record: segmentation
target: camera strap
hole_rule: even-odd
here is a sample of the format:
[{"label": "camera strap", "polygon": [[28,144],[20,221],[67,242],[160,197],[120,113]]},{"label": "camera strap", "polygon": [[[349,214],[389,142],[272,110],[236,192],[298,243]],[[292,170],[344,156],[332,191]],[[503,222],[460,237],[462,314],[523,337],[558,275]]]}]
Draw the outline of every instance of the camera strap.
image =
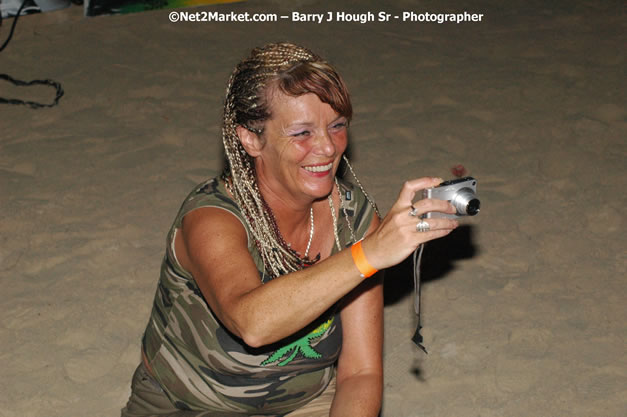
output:
[{"label": "camera strap", "polygon": [[411,340],[426,354],[428,353],[423,344],[423,337],[420,333],[422,328],[421,324],[420,303],[421,299],[420,276],[420,268],[421,260],[424,248],[424,244],[422,244],[413,252],[413,264],[414,286],[414,310],[418,320],[417,327],[414,335]]}]

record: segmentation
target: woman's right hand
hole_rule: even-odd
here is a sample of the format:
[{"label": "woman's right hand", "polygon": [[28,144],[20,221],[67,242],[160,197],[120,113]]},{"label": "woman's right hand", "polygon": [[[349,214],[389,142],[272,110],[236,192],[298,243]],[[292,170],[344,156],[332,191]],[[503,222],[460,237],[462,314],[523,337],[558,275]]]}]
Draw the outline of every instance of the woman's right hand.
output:
[{"label": "woman's right hand", "polygon": [[[416,193],[424,189],[439,185],[443,180],[439,178],[425,177],[405,182],[397,200],[376,230],[363,241],[362,246],[368,262],[378,270],[390,267],[403,261],[422,243],[445,236],[458,226],[458,222],[454,219],[438,218],[421,219],[422,215],[429,212],[439,212],[449,214],[455,214],[456,210],[449,202],[437,199],[422,199],[413,204]],[[417,231],[417,225],[422,219],[429,224],[429,231],[421,232]],[[415,207],[415,216],[411,215],[412,206]]]}]

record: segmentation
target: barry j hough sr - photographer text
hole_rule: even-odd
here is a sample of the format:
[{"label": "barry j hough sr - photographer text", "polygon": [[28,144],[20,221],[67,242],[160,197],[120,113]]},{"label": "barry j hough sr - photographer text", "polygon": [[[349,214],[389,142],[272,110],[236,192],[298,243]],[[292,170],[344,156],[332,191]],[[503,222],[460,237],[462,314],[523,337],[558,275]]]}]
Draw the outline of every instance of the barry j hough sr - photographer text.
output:
[{"label": "barry j hough sr - photographer text", "polygon": [[375,13],[371,12],[361,13],[334,12],[318,13],[306,13],[294,12],[289,16],[281,16],[282,19],[290,18],[294,22],[313,22],[317,23],[328,22],[355,22],[359,23],[378,22],[387,22],[393,20],[400,20],[404,22],[416,22],[451,23],[476,22],[481,22],[484,15],[477,13],[470,13],[465,11],[460,13],[432,13],[426,12],[418,13],[411,11],[406,11],[399,15],[389,13],[382,11]]}]

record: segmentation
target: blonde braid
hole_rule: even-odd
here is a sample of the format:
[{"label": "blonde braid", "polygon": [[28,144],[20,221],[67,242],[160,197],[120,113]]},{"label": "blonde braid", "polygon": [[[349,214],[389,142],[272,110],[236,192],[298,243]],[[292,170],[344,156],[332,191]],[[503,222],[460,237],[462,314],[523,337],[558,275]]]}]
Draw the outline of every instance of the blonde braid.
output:
[{"label": "blonde braid", "polygon": [[240,207],[251,231],[265,267],[273,277],[302,269],[303,261],[294,251],[290,250],[279,231],[275,218],[262,196],[257,184],[253,158],[247,154],[237,135],[236,127],[240,125],[260,135],[264,129],[258,126],[270,117],[264,95],[270,82],[278,77],[279,73],[300,62],[309,62],[321,59],[306,49],[289,43],[280,43],[254,49],[250,57],[239,64],[231,75],[227,88],[222,134],[225,152],[228,164],[223,175],[229,190]]}]

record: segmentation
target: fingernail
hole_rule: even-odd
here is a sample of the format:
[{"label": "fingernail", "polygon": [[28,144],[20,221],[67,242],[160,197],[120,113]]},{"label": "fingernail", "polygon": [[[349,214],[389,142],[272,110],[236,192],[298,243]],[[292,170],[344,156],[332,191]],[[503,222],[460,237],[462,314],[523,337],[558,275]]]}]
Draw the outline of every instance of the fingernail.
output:
[{"label": "fingernail", "polygon": [[438,182],[439,183],[445,182],[444,181],[444,179],[439,177],[433,177],[433,180]]}]

